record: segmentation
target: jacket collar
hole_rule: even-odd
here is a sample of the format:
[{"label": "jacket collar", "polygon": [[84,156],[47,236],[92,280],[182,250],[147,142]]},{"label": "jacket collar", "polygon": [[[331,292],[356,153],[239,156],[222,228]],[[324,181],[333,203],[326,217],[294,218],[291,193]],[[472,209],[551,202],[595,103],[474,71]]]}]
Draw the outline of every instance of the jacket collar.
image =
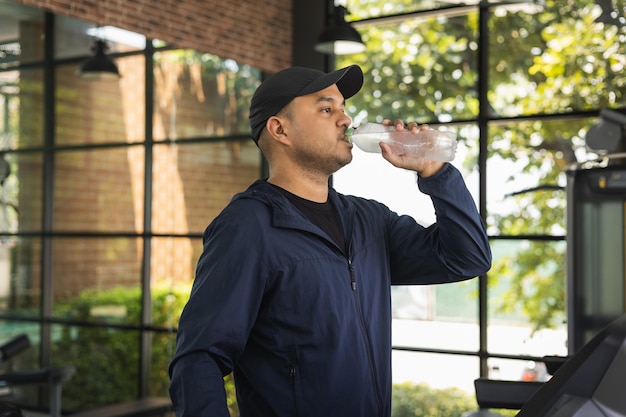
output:
[{"label": "jacket collar", "polygon": [[[251,198],[262,202],[272,208],[272,222],[275,227],[282,227],[297,228],[317,233],[318,229],[298,210],[294,206],[288,199],[271,185],[264,180],[257,180],[245,191],[234,196],[232,201],[244,198]],[[354,207],[345,197],[337,192],[334,188],[329,187],[329,199],[337,210],[343,224],[344,230],[351,230]]]}]

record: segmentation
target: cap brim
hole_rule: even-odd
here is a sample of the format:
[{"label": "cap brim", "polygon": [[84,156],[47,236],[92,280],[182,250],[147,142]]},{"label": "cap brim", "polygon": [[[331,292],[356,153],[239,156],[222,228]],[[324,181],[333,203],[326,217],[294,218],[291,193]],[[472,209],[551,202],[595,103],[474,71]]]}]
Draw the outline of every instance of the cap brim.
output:
[{"label": "cap brim", "polygon": [[345,99],[347,99],[355,95],[361,88],[363,84],[363,73],[361,69],[358,65],[350,65],[350,66],[328,73],[316,79],[299,92],[297,96],[302,96],[320,91],[333,85],[336,84]]}]

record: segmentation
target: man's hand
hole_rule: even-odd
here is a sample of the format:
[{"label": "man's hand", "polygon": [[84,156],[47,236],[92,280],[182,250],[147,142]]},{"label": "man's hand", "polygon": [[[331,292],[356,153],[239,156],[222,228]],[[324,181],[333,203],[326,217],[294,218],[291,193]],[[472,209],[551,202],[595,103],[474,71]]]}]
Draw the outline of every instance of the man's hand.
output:
[{"label": "man's hand", "polygon": [[[444,162],[433,161],[413,155],[409,153],[394,154],[389,146],[385,143],[379,143],[382,151],[382,156],[395,167],[407,169],[415,171],[422,177],[427,177],[432,175],[439,171],[444,166]],[[415,122],[410,122],[405,125],[404,121],[399,119],[392,122],[398,132],[406,129],[416,135],[421,130],[427,130],[429,126],[424,124],[420,126]],[[391,126],[392,124],[389,119],[385,119],[382,125]]]}]

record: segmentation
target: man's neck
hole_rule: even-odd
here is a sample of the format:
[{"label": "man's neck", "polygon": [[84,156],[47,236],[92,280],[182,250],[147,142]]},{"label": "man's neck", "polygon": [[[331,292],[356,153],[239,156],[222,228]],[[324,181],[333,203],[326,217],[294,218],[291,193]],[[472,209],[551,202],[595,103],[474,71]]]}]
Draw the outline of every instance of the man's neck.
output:
[{"label": "man's neck", "polygon": [[272,184],[282,188],[297,196],[314,202],[323,203],[328,200],[328,192],[329,189],[327,177],[325,180],[321,179],[301,178],[286,177],[278,175],[271,175],[267,181]]}]

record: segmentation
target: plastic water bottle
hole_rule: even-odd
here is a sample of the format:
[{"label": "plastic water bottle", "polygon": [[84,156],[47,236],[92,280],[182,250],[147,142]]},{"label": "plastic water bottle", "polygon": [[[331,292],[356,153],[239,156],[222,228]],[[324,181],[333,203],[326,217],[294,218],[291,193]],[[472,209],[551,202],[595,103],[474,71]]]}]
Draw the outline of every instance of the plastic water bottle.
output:
[{"label": "plastic water bottle", "polygon": [[351,142],[355,144],[363,151],[373,153],[381,153],[379,143],[384,142],[388,144],[393,152],[399,154],[410,153],[423,158],[435,161],[447,162],[453,160],[455,156],[457,145],[456,136],[453,132],[436,130],[435,129],[421,130],[416,134],[406,131],[396,131],[394,126],[385,126],[380,124],[370,123],[366,123],[358,127],[349,129],[347,133]]}]

